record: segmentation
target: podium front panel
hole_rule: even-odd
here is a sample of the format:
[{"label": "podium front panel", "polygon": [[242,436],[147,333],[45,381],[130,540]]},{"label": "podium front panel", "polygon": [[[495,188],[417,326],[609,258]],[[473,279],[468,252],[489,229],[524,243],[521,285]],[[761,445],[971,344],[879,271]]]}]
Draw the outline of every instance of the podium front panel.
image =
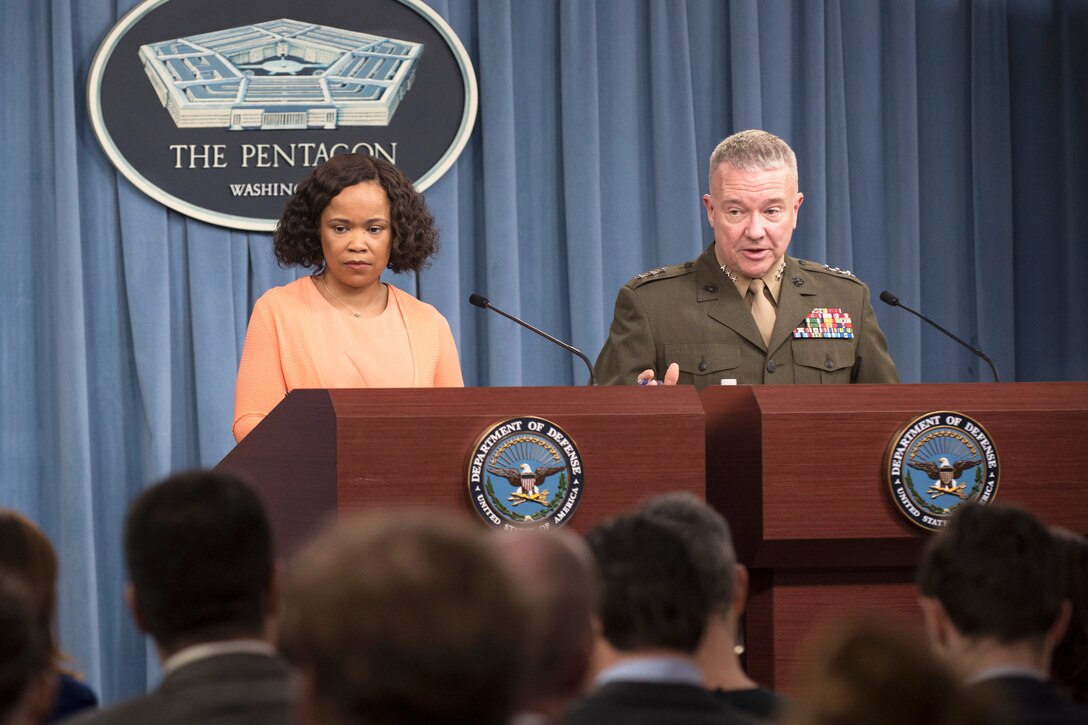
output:
[{"label": "podium front panel", "polygon": [[573,387],[297,390],[293,392],[219,465],[248,475],[263,491],[274,514],[280,553],[294,551],[322,519],[338,512],[421,507],[477,517],[468,502],[467,463],[481,434],[501,420],[528,416],[546,419],[563,429],[579,450],[585,476],[581,498],[569,525],[581,533],[652,495],[680,489],[705,497],[705,425],[702,406],[693,388],[687,387]]}]

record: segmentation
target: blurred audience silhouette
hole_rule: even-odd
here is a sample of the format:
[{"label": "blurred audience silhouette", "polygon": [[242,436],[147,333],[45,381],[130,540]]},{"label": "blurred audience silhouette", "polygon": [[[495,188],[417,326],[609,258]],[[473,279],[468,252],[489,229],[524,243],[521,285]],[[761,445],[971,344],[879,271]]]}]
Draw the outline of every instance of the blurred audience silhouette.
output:
[{"label": "blurred audience silhouette", "polygon": [[1066,576],[1056,538],[1033,515],[1015,508],[997,505],[966,504],[956,511],[945,528],[934,535],[926,547],[916,575],[921,593],[920,601],[930,641],[936,651],[969,688],[988,701],[1001,704],[1022,725],[1088,723],[1088,709],[1064,698],[1048,681],[1052,656],[1070,621],[1071,605],[1066,595]]},{"label": "blurred audience silhouette", "polygon": [[787,710],[783,721],[788,725],[998,725],[1005,722],[1000,716],[985,712],[981,703],[963,689],[950,670],[918,642],[884,624],[865,619],[835,624],[819,637],[813,647],[812,666],[800,674],[801,684],[797,699]]},{"label": "blurred audience silhouette", "polygon": [[37,725],[43,721],[53,707],[56,696],[57,682],[53,672],[47,630],[42,627],[30,594],[21,581],[4,571],[0,571],[0,725]]},{"label": "blurred audience silhouette", "polygon": [[348,515],[318,536],[291,564],[285,594],[280,647],[300,672],[299,711],[305,724],[431,725],[462,723],[503,725],[512,715],[533,618],[537,615],[518,594],[508,569],[496,556],[487,533],[475,522],[431,514],[385,511],[357,517]]},{"label": "blurred audience silhouette", "polygon": [[1088,538],[1065,529],[1052,529],[1052,533],[1056,536],[1062,556],[1066,580],[1066,597],[1071,605],[1070,621],[1064,637],[1054,652],[1051,669],[1051,681],[1077,702],[1088,705]]},{"label": "blurred audience silhouette", "polygon": [[97,697],[90,687],[82,681],[74,670],[65,665],[70,660],[58,647],[56,635],[56,585],[58,570],[58,560],[53,546],[44,533],[26,517],[11,509],[0,509],[0,569],[21,581],[29,593],[38,625],[44,633],[49,659],[50,670],[56,678],[56,699],[45,721],[53,722],[96,705]]},{"label": "blurred audience silhouette", "polygon": [[217,725],[285,725],[293,721],[289,693],[289,666],[277,656],[269,638],[276,611],[275,576],[271,527],[261,499],[249,485],[227,473],[198,470],[179,473],[145,490],[132,502],[125,521],[124,550],[130,581],[124,594],[137,626],[152,637],[162,663],[164,679],[152,693],[75,719],[79,725],[210,723]]},{"label": "blurred audience silhouette", "polygon": [[532,605],[532,611],[526,622],[529,629],[522,681],[517,689],[516,711],[510,725],[543,725],[560,722],[568,703],[581,693],[588,673],[593,644],[592,620],[594,575],[592,555],[583,540],[573,533],[561,529],[548,531],[531,530],[498,533],[492,538],[496,551],[506,564],[519,591]]},{"label": "blurred audience silhouette", "polygon": [[742,668],[738,653],[738,632],[748,593],[748,576],[746,568],[737,562],[729,525],[722,515],[690,493],[670,493],[650,499],[641,506],[642,512],[672,525],[686,540],[695,562],[701,571],[712,601],[704,633],[695,657],[703,676],[705,685],[720,699],[736,709],[764,719],[772,719],[783,706],[783,698],[770,689],[757,685]]},{"label": "blurred audience silhouette", "polygon": [[687,543],[672,525],[638,510],[603,523],[588,534],[587,540],[598,567],[598,589],[596,618],[595,677],[591,691],[571,707],[566,720],[573,725],[701,723],[746,723],[750,719],[717,699],[706,689],[695,656],[716,600]]}]

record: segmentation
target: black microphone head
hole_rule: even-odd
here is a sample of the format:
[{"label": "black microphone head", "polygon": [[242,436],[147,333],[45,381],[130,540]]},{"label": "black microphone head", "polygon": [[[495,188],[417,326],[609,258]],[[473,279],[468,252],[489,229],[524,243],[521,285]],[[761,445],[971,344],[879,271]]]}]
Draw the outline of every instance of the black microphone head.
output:
[{"label": "black microphone head", "polygon": [[469,298],[469,302],[473,305],[478,307],[485,308],[489,305],[489,300],[481,295],[474,293],[472,293]]},{"label": "black microphone head", "polygon": [[899,298],[894,295],[888,291],[885,290],[880,293],[880,297],[881,301],[891,306],[899,306]]}]

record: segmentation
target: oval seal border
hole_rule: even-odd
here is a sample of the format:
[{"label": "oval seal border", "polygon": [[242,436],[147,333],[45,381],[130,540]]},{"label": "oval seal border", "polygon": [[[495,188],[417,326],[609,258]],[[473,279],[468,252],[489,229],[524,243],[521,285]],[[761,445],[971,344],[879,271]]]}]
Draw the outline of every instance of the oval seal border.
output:
[{"label": "oval seal border", "polygon": [[[943,528],[956,509],[969,502],[991,503],[996,496],[1000,482],[1000,463],[996,445],[986,428],[976,420],[960,412],[940,410],[921,414],[902,427],[889,442],[884,461],[884,476],[892,502],[900,513],[915,526],[932,531]],[[969,483],[962,483],[956,478],[964,474],[974,479]],[[927,480],[915,482],[915,477],[923,477]],[[919,488],[927,482],[929,488]]]},{"label": "oval seal border", "polygon": [[[551,529],[567,524],[574,515],[582,497],[584,478],[581,455],[574,441],[560,426],[549,420],[533,416],[519,416],[498,421],[488,426],[476,440],[466,465],[466,492],[469,505],[487,525],[501,529]],[[523,512],[515,510],[523,504],[529,507]],[[543,487],[556,486],[554,493]]]}]

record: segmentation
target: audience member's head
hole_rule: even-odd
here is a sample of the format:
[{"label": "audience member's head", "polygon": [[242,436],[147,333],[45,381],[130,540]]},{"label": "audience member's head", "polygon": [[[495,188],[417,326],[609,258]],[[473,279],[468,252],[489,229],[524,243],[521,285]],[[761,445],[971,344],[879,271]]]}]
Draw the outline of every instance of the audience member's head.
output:
[{"label": "audience member's head", "polygon": [[983,714],[980,708],[960,686],[950,671],[934,656],[918,643],[884,625],[865,621],[836,626],[820,637],[815,647],[812,664],[804,670],[800,693],[786,720],[788,725],[912,725],[922,723],[937,725],[970,725],[996,722]]},{"label": "audience member's head", "polygon": [[139,494],[131,506],[125,522],[124,550],[131,583],[129,597],[137,623],[155,639],[161,654],[168,655],[184,647],[204,642],[262,636],[274,608],[272,585],[274,565],[271,529],[262,501],[251,487],[232,475],[214,471],[190,471],[177,474]]},{"label": "audience member's head", "polygon": [[587,541],[596,561],[599,575],[597,601],[600,632],[609,645],[620,654],[635,653],[641,650],[666,650],[693,656],[703,635],[708,614],[714,604],[701,570],[695,563],[684,537],[672,526],[642,512],[626,514],[601,524],[587,535]]},{"label": "audience member's head", "polygon": [[385,513],[343,519],[317,537],[291,564],[285,594],[280,642],[284,653],[302,672],[301,700],[304,718],[316,723],[408,724],[461,723],[500,724],[512,711],[531,614],[485,532],[470,522],[427,514]]},{"label": "audience member's head", "polygon": [[11,509],[0,509],[0,572],[6,572],[20,581],[28,593],[36,620],[46,638],[50,667],[54,670],[60,670],[64,657],[57,646],[54,631],[54,622],[56,606],[56,583],[58,564],[54,548],[43,532],[25,516]]},{"label": "audience member's head", "polygon": [[714,614],[726,616],[734,606],[737,592],[737,560],[728,523],[718,512],[690,493],[670,493],[655,497],[643,503],[640,509],[644,514],[670,524],[684,537],[702,577]]},{"label": "audience member's head", "polygon": [[989,665],[986,650],[1002,650],[1007,659],[1010,648],[1032,653],[1030,665],[1046,671],[1054,647],[1063,632],[1068,615],[1068,603],[1063,599],[1065,580],[1055,540],[1043,524],[1027,512],[1005,506],[969,504],[958,510],[945,528],[934,536],[927,546],[916,574],[928,631],[936,648],[963,677]]},{"label": "audience member's head", "polygon": [[556,719],[567,701],[580,693],[588,672],[593,640],[592,618],[595,571],[592,556],[583,540],[575,535],[561,530],[546,531],[520,531],[497,534],[493,541],[501,558],[505,561],[520,592],[532,605],[532,614],[527,622],[529,636],[522,683],[519,687],[517,706],[519,710],[541,713]]},{"label": "audience member's head", "polygon": [[1052,529],[1061,551],[1066,577],[1066,596],[1072,606],[1070,622],[1065,635],[1054,653],[1051,671],[1053,681],[1065,690],[1077,702],[1088,703],[1088,538],[1066,529]]},{"label": "audience member's head", "polygon": [[684,492],[660,495],[643,503],[640,510],[647,515],[670,525],[684,537],[702,577],[711,605],[706,628],[696,656],[707,687],[722,690],[747,690],[757,687],[744,671],[737,653],[737,638],[740,619],[746,603],[748,584],[747,570],[737,562],[729,525],[722,515],[692,494]]},{"label": "audience member's head", "polygon": [[55,681],[52,677],[47,629],[42,627],[30,592],[19,579],[5,572],[0,572],[0,723],[7,725],[18,725],[41,722],[52,707]]}]

